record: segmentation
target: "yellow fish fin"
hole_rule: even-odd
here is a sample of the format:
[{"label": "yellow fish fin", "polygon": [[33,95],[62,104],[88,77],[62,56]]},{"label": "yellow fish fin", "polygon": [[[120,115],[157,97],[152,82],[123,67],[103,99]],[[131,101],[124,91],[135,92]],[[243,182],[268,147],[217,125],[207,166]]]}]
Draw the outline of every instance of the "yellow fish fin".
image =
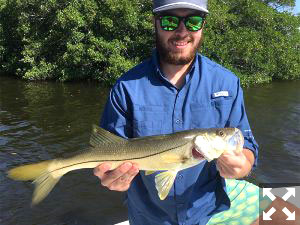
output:
[{"label": "yellow fish fin", "polygon": [[147,170],[146,172],[145,170],[145,175],[148,176],[146,175],[150,175],[156,172],[156,171]]},{"label": "yellow fish fin", "polygon": [[35,185],[35,189],[33,195],[32,201],[32,205],[35,205],[42,201],[49,193],[60,179],[63,176],[58,176],[56,177],[52,176],[52,174],[48,172],[46,172],[33,181],[33,182]]},{"label": "yellow fish fin", "polygon": [[92,132],[90,139],[90,145],[94,147],[96,147],[101,145],[104,143],[122,143],[127,142],[127,140],[116,135],[102,128],[97,126],[98,125],[93,125]]},{"label": "yellow fish fin", "polygon": [[156,188],[158,191],[159,198],[162,200],[164,200],[167,196],[173,184],[176,177],[178,171],[176,170],[172,170],[164,172],[163,172],[155,176],[155,182]]},{"label": "yellow fish fin", "polygon": [[8,177],[15,180],[26,181],[30,180],[34,180],[47,170],[49,165],[51,161],[50,160],[48,161],[43,161],[39,163],[31,164],[27,165],[23,165],[12,169],[8,171]]},{"label": "yellow fish fin", "polygon": [[33,180],[34,185],[35,183],[35,188],[32,201],[32,205],[34,205],[38,203],[44,199],[49,193],[53,188],[55,185],[59,180],[63,174],[59,176],[54,177],[49,169],[49,166],[52,161],[53,160],[48,160],[50,161],[45,161],[38,163],[20,166],[12,169],[8,171],[8,177],[15,180],[23,180],[21,181]]}]

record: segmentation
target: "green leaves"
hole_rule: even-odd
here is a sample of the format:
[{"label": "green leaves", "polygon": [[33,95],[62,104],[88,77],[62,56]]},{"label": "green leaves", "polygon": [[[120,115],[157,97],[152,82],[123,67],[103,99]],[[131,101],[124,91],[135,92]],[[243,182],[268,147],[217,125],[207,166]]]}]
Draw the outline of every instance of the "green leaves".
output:
[{"label": "green leaves", "polygon": [[297,28],[300,27],[300,18],[287,12],[279,12],[264,2],[257,0],[248,0],[228,1],[224,2],[216,0],[210,0],[210,14],[208,20],[207,28],[205,31],[205,41],[203,50],[204,54],[229,68],[241,77],[243,85],[247,85],[268,82],[274,79],[295,79],[300,78],[299,40],[300,34]]},{"label": "green leaves", "polygon": [[129,0],[116,1],[108,0],[85,0],[74,0],[70,1],[64,0],[27,0],[23,1],[1,0],[0,23],[0,55],[2,72],[16,74],[24,78],[33,80],[56,79],[63,81],[78,79],[97,79],[111,84],[124,72],[148,56],[151,52],[152,43],[151,38],[151,19],[147,10],[151,8],[151,2],[147,1]]},{"label": "green leaves", "polygon": [[[0,72],[14,74],[26,79],[35,80],[53,79],[63,81],[78,79],[92,79],[111,84],[123,73],[151,55],[154,42],[152,19],[152,2],[148,0],[25,0],[0,0]],[[300,72],[299,46],[300,40],[300,17],[283,11],[279,12],[274,7],[280,7],[293,6],[294,0],[279,1],[251,0],[222,1],[218,0],[209,0],[209,7],[210,12],[204,32],[205,40],[201,51],[205,55],[223,65],[237,74],[241,79],[244,85],[268,82],[274,79],[300,79]]]}]

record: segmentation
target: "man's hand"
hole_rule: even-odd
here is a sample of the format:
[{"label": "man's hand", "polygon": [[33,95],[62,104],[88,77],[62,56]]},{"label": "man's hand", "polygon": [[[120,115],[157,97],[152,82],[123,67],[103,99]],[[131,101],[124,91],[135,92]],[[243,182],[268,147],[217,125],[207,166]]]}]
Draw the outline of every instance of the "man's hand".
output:
[{"label": "man's hand", "polygon": [[243,149],[243,151],[238,153],[234,152],[224,152],[217,160],[217,167],[219,171],[221,176],[225,178],[241,178],[247,176],[250,172],[254,163],[254,155],[251,150],[247,149]]},{"label": "man's hand", "polygon": [[125,162],[115,169],[114,170],[110,170],[111,166],[109,163],[103,163],[98,166],[94,169],[94,175],[98,177],[101,181],[101,184],[111,190],[118,191],[126,191],[129,189],[131,182],[133,179],[138,173],[139,172],[138,165],[129,162]]}]

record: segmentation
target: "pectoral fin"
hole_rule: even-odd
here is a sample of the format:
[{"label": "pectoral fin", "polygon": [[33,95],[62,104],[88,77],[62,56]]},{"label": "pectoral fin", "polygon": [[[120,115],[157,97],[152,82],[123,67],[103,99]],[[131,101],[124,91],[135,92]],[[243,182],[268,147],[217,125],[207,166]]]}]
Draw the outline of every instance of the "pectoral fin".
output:
[{"label": "pectoral fin", "polygon": [[149,170],[145,171],[145,173],[146,177],[148,175],[150,175],[156,172],[157,171],[152,171]]},{"label": "pectoral fin", "polygon": [[178,171],[176,170],[172,171],[169,171],[163,172],[155,176],[155,182],[157,191],[158,189],[158,194],[160,199],[163,200],[166,198],[173,184],[176,177]]}]

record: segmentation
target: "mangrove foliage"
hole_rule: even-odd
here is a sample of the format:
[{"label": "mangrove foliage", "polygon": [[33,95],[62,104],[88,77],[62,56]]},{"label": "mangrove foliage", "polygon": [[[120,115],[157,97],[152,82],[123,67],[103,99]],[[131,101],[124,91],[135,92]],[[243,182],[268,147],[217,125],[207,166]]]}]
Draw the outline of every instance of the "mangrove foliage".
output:
[{"label": "mangrove foliage", "polygon": [[[0,74],[9,74],[30,80],[55,80],[64,81],[84,79],[95,80],[111,84],[124,72],[145,59],[149,57],[155,45],[151,10],[152,0],[0,0]],[[274,79],[285,80],[300,79],[300,16],[292,14],[288,9],[295,5],[295,0],[285,0],[281,1],[273,0],[210,0],[208,17],[204,32],[204,42],[200,52],[236,73],[241,79],[244,85],[268,82]]]}]

